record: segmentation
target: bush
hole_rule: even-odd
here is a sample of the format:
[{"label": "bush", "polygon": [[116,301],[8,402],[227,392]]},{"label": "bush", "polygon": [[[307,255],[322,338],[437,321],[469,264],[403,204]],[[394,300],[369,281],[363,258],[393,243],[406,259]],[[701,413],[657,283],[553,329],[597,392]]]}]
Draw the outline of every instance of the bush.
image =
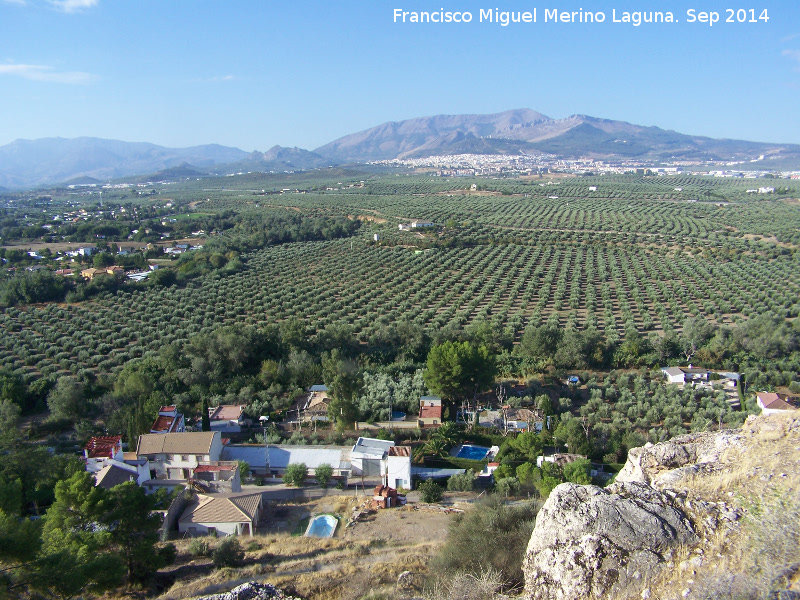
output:
[{"label": "bush", "polygon": [[435,503],[441,501],[443,496],[443,490],[437,483],[432,480],[426,480],[419,485],[418,488],[422,495],[422,501],[428,503]]},{"label": "bush", "polygon": [[327,464],[320,464],[315,470],[315,477],[318,483],[321,487],[325,488],[330,481],[333,475],[333,469],[331,465]]},{"label": "bush", "polygon": [[304,483],[308,476],[308,467],[303,463],[293,463],[288,465],[283,478],[284,483],[288,485],[300,486]]},{"label": "bush", "polygon": [[496,480],[495,489],[497,494],[504,497],[515,496],[519,494],[520,488],[520,481],[515,477],[507,477]]},{"label": "bush", "polygon": [[213,564],[217,568],[238,566],[244,558],[244,552],[238,540],[234,537],[229,537],[224,539],[212,553]]},{"label": "bush", "polygon": [[476,476],[473,470],[467,469],[465,473],[451,476],[448,480],[447,487],[448,491],[471,491],[474,489]]},{"label": "bush", "polygon": [[495,598],[503,598],[507,596],[496,596],[504,587],[500,574],[490,568],[478,574],[466,573],[456,573],[452,578],[445,580],[437,580],[432,588],[425,593],[424,600],[485,600]]},{"label": "bush", "polygon": [[200,539],[193,539],[190,543],[188,548],[189,553],[193,556],[207,556],[211,555],[209,543],[207,541]]},{"label": "bush", "polygon": [[496,496],[492,496],[450,524],[445,542],[431,564],[434,574],[445,580],[449,580],[459,573],[480,577],[490,569],[497,573],[505,585],[512,586],[523,583],[522,562],[532,531],[539,505],[532,502],[517,506],[506,506],[503,500]]}]

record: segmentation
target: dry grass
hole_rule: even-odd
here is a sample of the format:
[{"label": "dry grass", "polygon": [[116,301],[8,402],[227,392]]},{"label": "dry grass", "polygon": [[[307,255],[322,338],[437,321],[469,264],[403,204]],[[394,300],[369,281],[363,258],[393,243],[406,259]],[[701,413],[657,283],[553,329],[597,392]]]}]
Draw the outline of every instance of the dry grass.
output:
[{"label": "dry grass", "polygon": [[[744,436],[741,444],[724,452],[710,473],[693,475],[683,478],[678,485],[688,492],[690,498],[700,498],[706,501],[723,500],[727,506],[738,510],[745,516],[731,528],[721,526],[705,539],[701,548],[676,553],[673,562],[676,568],[668,570],[664,579],[652,588],[653,597],[679,597],[686,588],[692,590],[690,598],[729,600],[757,600],[773,598],[772,591],[782,589],[800,589],[800,456],[800,414],[788,414],[750,420],[743,427]],[[701,521],[708,515],[703,510],[694,515],[695,521]],[[690,558],[702,557],[702,564],[689,564]]]},{"label": "dry grass", "polygon": [[[242,545],[247,550],[244,565],[235,569],[212,570],[208,559],[193,559],[188,552],[189,539],[177,541],[181,564],[174,568],[176,582],[160,596],[158,600],[181,600],[197,596],[224,592],[246,581],[268,582],[302,597],[317,600],[358,600],[365,598],[397,597],[397,578],[403,571],[411,571],[422,582],[433,554],[442,540],[451,517],[438,511],[415,511],[409,508],[382,511],[352,528],[340,527],[334,538],[325,539],[297,537],[284,533],[257,536],[252,540],[244,540]],[[346,515],[364,498],[343,496],[325,498],[315,503],[283,505],[279,509],[292,511],[289,520],[290,525],[308,513],[329,512]],[[421,589],[404,590],[419,593]]]},{"label": "dry grass", "polygon": [[785,415],[774,415],[769,419],[760,416],[745,426],[743,431],[748,432],[741,445],[727,449],[712,466],[712,471],[686,476],[679,482],[680,486],[708,499],[719,498],[730,499],[732,494],[747,503],[748,498],[760,496],[764,490],[776,487],[800,488],[800,417],[789,413]]}]

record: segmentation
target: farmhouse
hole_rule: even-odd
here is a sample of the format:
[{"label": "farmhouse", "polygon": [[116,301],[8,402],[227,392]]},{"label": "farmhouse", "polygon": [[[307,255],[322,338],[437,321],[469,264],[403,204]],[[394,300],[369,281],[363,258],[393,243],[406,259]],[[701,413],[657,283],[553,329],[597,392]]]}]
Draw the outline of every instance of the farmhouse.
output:
[{"label": "farmhouse", "polygon": [[397,488],[405,488],[410,489],[411,485],[411,447],[407,446],[395,446],[388,449],[386,461],[386,479],[388,487]]},{"label": "farmhouse", "polygon": [[440,397],[436,396],[422,396],[420,399],[420,408],[418,420],[419,427],[432,426],[439,426],[442,422],[442,402]]},{"label": "farmhouse", "polygon": [[525,408],[513,408],[509,406],[503,406],[504,423],[502,423],[504,431],[529,431],[534,430],[541,433],[544,421],[544,417],[538,409],[532,410]]},{"label": "farmhouse", "polygon": [[110,460],[115,460],[120,462],[124,462],[124,456],[122,448],[122,440],[121,436],[104,436],[102,437],[92,437],[84,448],[84,459],[86,470],[91,473],[98,473]]},{"label": "farmhouse", "polygon": [[110,489],[121,483],[132,482],[139,486],[148,479],[147,465],[146,461],[127,461],[123,462],[113,461],[109,461],[95,476],[95,486]]},{"label": "farmhouse", "polygon": [[191,535],[200,535],[204,534],[213,535],[219,534],[226,535],[246,535],[252,537],[261,515],[263,507],[263,502],[261,493],[224,496],[199,495],[184,511],[178,522],[178,528],[179,532]]},{"label": "farmhouse", "polygon": [[359,437],[356,443],[351,450],[351,467],[353,475],[374,476],[382,476],[384,473],[384,461],[390,448],[394,447],[395,443],[391,441]]},{"label": "farmhouse", "polygon": [[95,485],[108,489],[124,482],[132,481],[139,485],[148,478],[149,474],[146,460],[139,460],[134,457],[126,458],[122,448],[121,436],[92,437],[84,448],[84,458],[86,471],[95,475]]},{"label": "farmhouse", "polygon": [[147,459],[150,464],[150,479],[185,481],[190,478],[194,469],[202,462],[208,463],[219,460],[222,452],[221,434],[217,432],[190,432],[155,434],[144,434],[140,436],[137,445],[136,454],[138,459]]},{"label": "farmhouse", "polygon": [[772,392],[757,392],[756,394],[757,404],[761,410],[762,414],[768,415],[769,414],[781,413],[790,410],[796,410],[796,407],[787,402],[788,397],[787,396]]},{"label": "farmhouse", "polygon": [[245,423],[244,413],[245,405],[220,405],[220,406],[209,408],[209,415],[211,430],[226,433],[236,433],[240,432],[242,427]]},{"label": "farmhouse", "polygon": [[238,463],[230,461],[220,461],[215,463],[201,464],[195,468],[190,484],[194,488],[206,492],[220,493],[241,491],[241,477]]},{"label": "farmhouse", "polygon": [[693,367],[690,365],[686,367],[664,367],[660,369],[669,383],[686,383],[705,382],[709,380],[711,371],[701,368]]},{"label": "farmhouse", "polygon": [[309,388],[309,394],[301,408],[301,417],[302,422],[320,421],[328,422],[328,408],[330,400],[327,394],[328,388],[323,385],[316,385]]},{"label": "farmhouse", "polygon": [[248,463],[253,474],[277,478],[282,477],[289,464],[302,463],[306,465],[310,475],[314,476],[316,468],[323,464],[330,465],[333,469],[333,477],[346,481],[350,474],[351,465],[350,460],[350,447],[324,446],[270,445],[266,446],[258,444],[227,444],[223,450],[223,459],[227,461],[236,461],[241,460]]}]

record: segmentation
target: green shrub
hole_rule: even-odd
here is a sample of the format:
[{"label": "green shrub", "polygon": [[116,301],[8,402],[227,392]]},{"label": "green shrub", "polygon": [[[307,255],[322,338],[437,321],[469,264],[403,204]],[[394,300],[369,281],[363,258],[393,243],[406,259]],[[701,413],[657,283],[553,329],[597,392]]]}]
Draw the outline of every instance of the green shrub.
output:
[{"label": "green shrub", "polygon": [[293,463],[288,465],[285,473],[283,476],[284,483],[288,485],[300,486],[304,483],[308,476],[308,467],[303,463]]},{"label": "green shrub", "polygon": [[422,501],[428,503],[435,503],[441,501],[443,494],[443,490],[437,483],[432,480],[426,480],[419,485],[418,488],[422,495]]},{"label": "green shrub", "polygon": [[325,488],[330,481],[333,475],[333,469],[331,465],[327,464],[320,464],[315,470],[315,477],[318,483],[321,487]]},{"label": "green shrub", "polygon": [[188,547],[189,553],[193,556],[207,556],[211,555],[209,543],[207,541],[200,539],[193,539],[190,543]]},{"label": "green shrub", "polygon": [[447,487],[448,491],[471,491],[474,489],[476,476],[473,470],[467,469],[465,473],[451,476],[448,480]]},{"label": "green shrub", "polygon": [[490,569],[499,574],[499,578],[509,587],[523,583],[522,562],[531,535],[539,503],[531,502],[516,506],[506,506],[504,501],[497,496],[491,496],[451,523],[445,542],[431,564],[434,575],[448,581],[458,573],[466,573],[478,578]]},{"label": "green shrub", "polygon": [[515,477],[507,477],[496,480],[495,489],[497,494],[504,497],[515,496],[519,494],[520,488],[520,481]]},{"label": "green shrub", "polygon": [[235,567],[240,564],[244,557],[244,551],[241,546],[238,539],[234,537],[228,537],[223,540],[212,553],[212,557],[213,563],[216,568],[231,567]]}]

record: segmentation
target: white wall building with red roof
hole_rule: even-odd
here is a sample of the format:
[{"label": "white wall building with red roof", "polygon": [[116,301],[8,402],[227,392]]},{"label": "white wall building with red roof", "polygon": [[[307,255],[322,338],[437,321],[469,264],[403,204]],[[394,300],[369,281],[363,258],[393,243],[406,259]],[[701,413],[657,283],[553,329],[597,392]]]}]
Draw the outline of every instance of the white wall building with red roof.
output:
[{"label": "white wall building with red roof", "polygon": [[151,427],[150,433],[179,433],[185,431],[184,415],[177,412],[177,406],[171,405],[169,406],[162,406],[155,421]]}]

